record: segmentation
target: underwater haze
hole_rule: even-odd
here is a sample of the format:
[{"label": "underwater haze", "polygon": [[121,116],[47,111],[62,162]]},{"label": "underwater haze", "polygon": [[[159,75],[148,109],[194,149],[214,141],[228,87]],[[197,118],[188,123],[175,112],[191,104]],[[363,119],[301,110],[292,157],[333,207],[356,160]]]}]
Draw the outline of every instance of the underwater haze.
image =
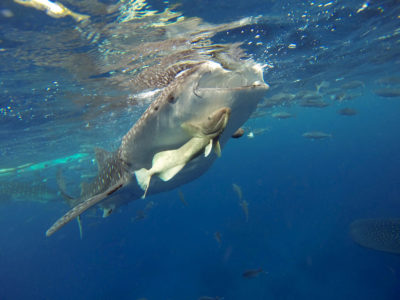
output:
[{"label": "underwater haze", "polygon": [[[42,0],[1,0],[0,10],[0,299],[75,299],[184,300],[348,299],[397,300],[400,296],[400,1],[338,0],[334,1],[220,0],[149,1],[139,0],[61,0],[57,2]],[[202,176],[175,189],[135,200],[129,189],[121,189],[118,195],[123,203],[106,218],[97,206],[81,214],[81,231],[75,219],[47,238],[46,230],[80,201],[81,183],[90,182],[98,173],[96,149],[117,150],[123,137],[166,85],[145,85],[140,79],[143,74],[150,77],[158,65],[178,66],[182,59],[174,56],[178,49],[192,51],[202,56],[226,62],[225,68],[233,68],[223,51],[230,49],[240,57],[239,64],[252,60],[263,68],[263,77],[269,88],[246,123],[242,124],[243,136],[227,141],[221,154]]]}]

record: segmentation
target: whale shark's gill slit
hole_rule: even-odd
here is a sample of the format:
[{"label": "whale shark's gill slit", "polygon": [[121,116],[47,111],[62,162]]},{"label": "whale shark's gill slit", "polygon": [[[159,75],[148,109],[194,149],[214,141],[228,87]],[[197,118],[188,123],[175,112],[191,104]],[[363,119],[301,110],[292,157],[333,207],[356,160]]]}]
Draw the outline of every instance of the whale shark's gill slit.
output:
[{"label": "whale shark's gill slit", "polygon": [[124,185],[120,184],[117,186],[112,190],[107,193],[106,196],[109,196],[110,195],[119,189]]},{"label": "whale shark's gill slit", "polygon": [[193,93],[196,97],[201,98],[203,98],[199,95],[198,95],[197,91],[199,87],[199,83],[197,83],[193,88]]}]

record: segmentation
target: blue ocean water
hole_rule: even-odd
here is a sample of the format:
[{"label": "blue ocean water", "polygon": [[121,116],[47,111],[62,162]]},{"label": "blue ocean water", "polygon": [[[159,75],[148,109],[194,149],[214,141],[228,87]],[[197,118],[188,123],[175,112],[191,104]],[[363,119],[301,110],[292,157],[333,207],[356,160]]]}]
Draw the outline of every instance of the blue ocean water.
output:
[{"label": "blue ocean water", "polygon": [[[205,296],[231,299],[400,299],[400,256],[361,247],[353,241],[349,233],[349,226],[354,220],[374,218],[400,218],[400,38],[400,1],[181,1],[150,1],[142,10],[162,11],[169,6],[186,17],[198,17],[211,24],[233,22],[245,17],[259,17],[255,23],[220,32],[212,38],[214,43],[242,43],[242,48],[258,63],[265,64],[264,79],[271,87],[264,101],[282,93],[294,95],[295,101],[258,109],[263,115],[249,119],[242,138],[229,141],[212,167],[202,177],[175,190],[132,202],[106,218],[88,212],[83,215],[83,237],[81,241],[75,221],[47,239],[45,232],[54,221],[69,209],[57,192],[56,171],[58,167],[64,168],[69,192],[78,195],[80,181],[95,175],[94,148],[99,146],[113,151],[145,107],[137,110],[125,109],[122,104],[130,95],[107,80],[112,72],[99,72],[103,66],[90,62],[88,53],[100,58],[116,45],[94,39],[95,33],[122,27],[120,35],[134,34],[117,17],[142,1],[66,1],[62,3],[73,11],[91,15],[92,24],[79,27],[73,17],[53,18],[43,11],[7,0],[0,3],[0,138],[0,186],[18,183],[11,193],[5,188],[0,189],[0,299],[104,299],[191,300]],[[329,106],[323,108],[301,106],[300,93],[320,93]],[[248,222],[233,187],[233,183],[239,186],[248,205]],[[55,196],[45,201],[37,188],[36,182],[44,183]],[[302,133],[324,131],[332,136],[319,140],[306,139]],[[242,277],[243,272],[261,268],[267,272],[254,278]],[[292,113],[289,119],[273,118],[272,113],[281,111]],[[347,106],[358,112],[348,117],[337,112]],[[398,93],[396,97],[382,96],[381,89]],[[109,13],[105,8],[111,5],[125,8]],[[99,78],[91,81],[86,78],[94,72]],[[341,90],[331,95],[326,91],[337,88]],[[354,83],[354,88],[342,88],[347,83]]]}]

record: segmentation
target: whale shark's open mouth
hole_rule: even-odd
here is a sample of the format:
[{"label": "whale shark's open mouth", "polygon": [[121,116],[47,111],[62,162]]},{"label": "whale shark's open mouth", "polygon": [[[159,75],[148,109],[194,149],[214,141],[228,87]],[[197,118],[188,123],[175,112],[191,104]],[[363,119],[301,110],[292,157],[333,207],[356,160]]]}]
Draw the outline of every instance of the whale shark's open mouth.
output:
[{"label": "whale shark's open mouth", "polygon": [[207,68],[210,70],[204,74],[199,80],[196,87],[196,90],[209,89],[217,89],[221,90],[226,89],[242,89],[255,87],[259,87],[268,88],[268,84],[267,86],[262,79],[262,75],[263,69],[260,65],[256,64],[252,64],[250,65],[243,61],[243,65],[239,68],[234,70],[230,70],[223,68],[223,66],[218,63],[211,61],[207,62]]}]

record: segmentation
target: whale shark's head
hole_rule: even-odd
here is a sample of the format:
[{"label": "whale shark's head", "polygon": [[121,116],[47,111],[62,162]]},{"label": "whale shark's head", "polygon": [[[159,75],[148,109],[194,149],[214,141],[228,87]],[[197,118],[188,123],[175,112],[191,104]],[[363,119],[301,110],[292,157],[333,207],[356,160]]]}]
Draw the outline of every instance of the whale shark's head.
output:
[{"label": "whale shark's head", "polygon": [[[262,68],[253,61],[248,60],[236,65],[234,69],[228,68],[222,63],[211,60],[199,62],[188,69],[181,72],[176,77],[161,93],[158,97],[148,108],[128,133],[124,137],[120,149],[122,159],[130,164],[132,170],[137,170],[141,168],[150,168],[155,154],[159,152],[179,147],[187,141],[190,137],[182,127],[183,123],[187,122],[200,124],[207,118],[223,107],[230,109],[229,121],[220,139],[221,146],[226,143],[236,130],[246,122],[269,87],[264,81]],[[213,116],[218,119],[218,114]]]}]

